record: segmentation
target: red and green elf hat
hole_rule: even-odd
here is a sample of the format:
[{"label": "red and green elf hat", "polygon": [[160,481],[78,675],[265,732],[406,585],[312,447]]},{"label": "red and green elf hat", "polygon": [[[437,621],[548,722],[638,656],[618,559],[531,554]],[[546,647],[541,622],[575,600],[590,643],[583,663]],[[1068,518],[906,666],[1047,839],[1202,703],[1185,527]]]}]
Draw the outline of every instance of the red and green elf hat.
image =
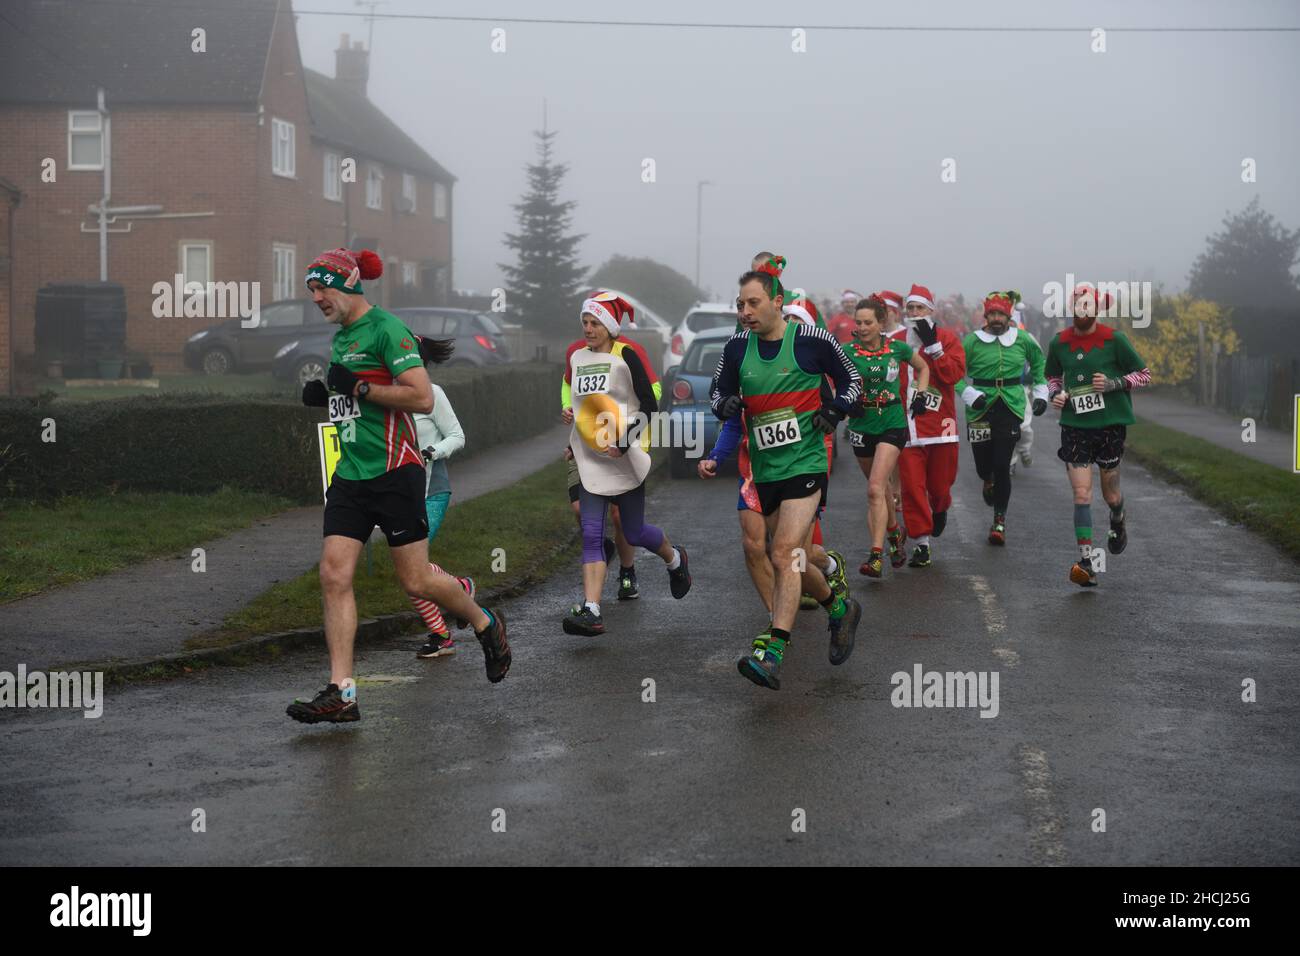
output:
[{"label": "red and green elf hat", "polygon": [[342,247],[321,253],[308,266],[305,281],[309,286],[314,279],[328,288],[338,289],[349,294],[363,295],[360,279],[377,279],[383,273],[383,265],[379,256],[369,249],[354,253]]},{"label": "red and green elf hat", "polygon": [[1004,291],[1002,292],[991,292],[985,298],[983,304],[983,310],[985,314],[992,312],[1001,312],[1010,317],[1014,310],[1015,304],[1021,299],[1016,291]]},{"label": "red and green elf hat", "polygon": [[784,256],[774,255],[760,265],[755,271],[772,276],[774,280],[773,287],[773,298],[778,295],[784,296],[785,292],[780,278],[788,262]]}]

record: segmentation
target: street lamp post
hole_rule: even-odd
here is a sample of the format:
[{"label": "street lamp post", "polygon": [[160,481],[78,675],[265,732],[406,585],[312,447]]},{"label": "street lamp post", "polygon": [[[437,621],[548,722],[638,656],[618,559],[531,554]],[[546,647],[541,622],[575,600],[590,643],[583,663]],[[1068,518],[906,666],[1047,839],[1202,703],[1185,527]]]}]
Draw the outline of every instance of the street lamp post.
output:
[{"label": "street lamp post", "polygon": [[702,180],[697,182],[697,209],[696,242],[695,284],[698,290],[700,284],[700,277],[702,222],[702,190],[705,185],[711,185],[710,181]]}]

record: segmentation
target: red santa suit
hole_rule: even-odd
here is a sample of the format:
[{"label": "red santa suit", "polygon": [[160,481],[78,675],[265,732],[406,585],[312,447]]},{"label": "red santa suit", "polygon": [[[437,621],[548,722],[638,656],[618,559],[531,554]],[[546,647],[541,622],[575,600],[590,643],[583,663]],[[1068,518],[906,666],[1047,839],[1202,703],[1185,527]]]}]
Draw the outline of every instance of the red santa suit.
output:
[{"label": "red santa suit", "polygon": [[[913,328],[908,328],[906,341],[922,356],[930,369],[929,388],[931,399],[923,416],[908,419],[909,439],[898,460],[905,526],[909,538],[931,535],[933,528],[933,513],[947,511],[951,505],[951,488],[957,473],[959,457],[958,409],[954,387],[965,375],[965,355],[960,340],[951,330],[936,325],[937,340],[926,348]],[[910,405],[914,388],[911,365],[902,365],[903,385]],[[933,298],[924,287],[914,286],[910,296],[933,303]]]}]

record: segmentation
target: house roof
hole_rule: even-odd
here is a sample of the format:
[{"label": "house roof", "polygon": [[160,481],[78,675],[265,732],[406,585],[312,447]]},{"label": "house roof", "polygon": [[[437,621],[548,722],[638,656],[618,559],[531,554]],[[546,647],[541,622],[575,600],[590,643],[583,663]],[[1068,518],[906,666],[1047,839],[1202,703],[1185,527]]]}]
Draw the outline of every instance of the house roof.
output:
[{"label": "house roof", "polygon": [[367,98],[340,81],[306,68],[304,73],[308,98],[312,135],[323,141],[413,172],[421,172],[441,181],[454,182],[456,178],[432,158],[429,154]]},{"label": "house roof", "polygon": [[[255,103],[259,96],[278,0],[11,0],[0,6],[0,102],[94,105],[98,85],[105,88],[109,105],[160,103],[209,104]],[[191,31],[200,25],[206,32],[206,53],[191,52]]]}]

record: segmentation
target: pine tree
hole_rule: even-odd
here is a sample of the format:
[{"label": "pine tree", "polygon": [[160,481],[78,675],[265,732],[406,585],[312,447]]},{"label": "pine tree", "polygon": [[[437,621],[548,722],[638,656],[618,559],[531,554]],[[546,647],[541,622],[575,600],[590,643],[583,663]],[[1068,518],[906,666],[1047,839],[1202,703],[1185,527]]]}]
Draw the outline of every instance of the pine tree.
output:
[{"label": "pine tree", "polygon": [[577,315],[585,289],[581,285],[587,270],[577,262],[577,246],[584,235],[568,235],[575,201],[559,201],[559,188],[569,165],[553,162],[551,154],[554,131],[535,131],[538,142],[538,162],[527,165],[529,190],[515,206],[520,232],[506,234],[505,245],[517,253],[517,265],[499,264],[507,276],[509,309],[518,315],[528,328],[546,334],[557,335],[578,330]]}]

